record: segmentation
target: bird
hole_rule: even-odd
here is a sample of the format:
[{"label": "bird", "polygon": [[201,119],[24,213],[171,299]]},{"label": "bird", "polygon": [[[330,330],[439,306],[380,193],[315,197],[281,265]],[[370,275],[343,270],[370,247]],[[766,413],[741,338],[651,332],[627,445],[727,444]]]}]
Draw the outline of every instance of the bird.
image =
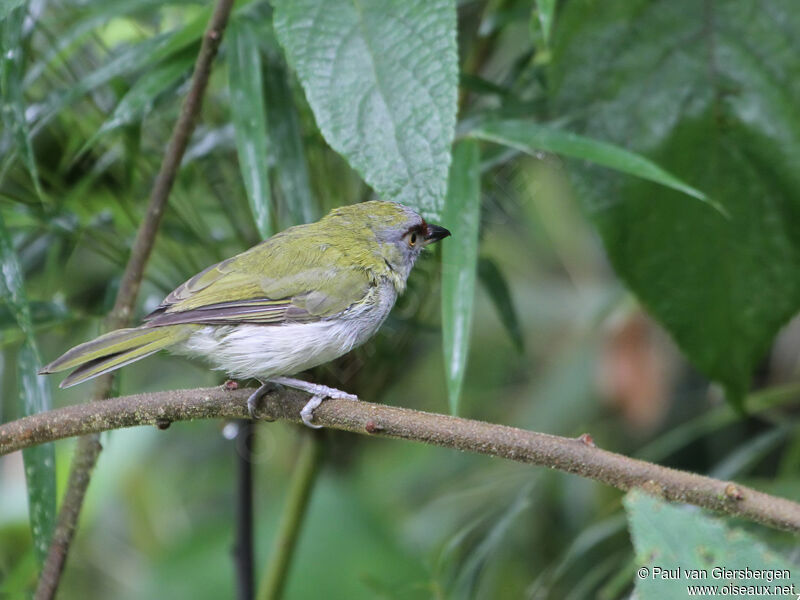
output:
[{"label": "bird", "polygon": [[301,412],[302,422],[313,429],[313,411],[327,398],[359,399],[352,393],[290,377],[339,357],[362,344],[377,332],[405,287],[412,268],[424,248],[451,235],[447,228],[429,223],[411,208],[393,201],[375,200],[337,207],[317,222],[290,227],[241,253],[204,269],[171,292],[156,309],[143,318],[141,326],[116,330],[70,349],[38,372],[44,374],[73,370],[60,384],[61,389],[76,385],[150,356],[163,349],[178,354],[205,359],[213,369],[223,371],[235,379],[256,379],[262,384],[247,400],[248,412],[255,420],[259,399],[276,386],[292,387],[312,394]]}]

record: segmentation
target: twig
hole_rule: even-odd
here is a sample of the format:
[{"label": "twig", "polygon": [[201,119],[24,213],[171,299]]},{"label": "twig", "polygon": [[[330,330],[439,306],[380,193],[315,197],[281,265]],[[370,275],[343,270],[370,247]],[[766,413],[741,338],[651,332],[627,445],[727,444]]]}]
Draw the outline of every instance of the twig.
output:
[{"label": "twig", "polygon": [[282,597],[289,568],[298,541],[303,519],[306,513],[312,490],[321,463],[323,442],[318,433],[310,430],[304,433],[305,437],[293,474],[287,497],[285,512],[283,513],[264,578],[259,588],[258,600],[276,600]]},{"label": "twig", "polygon": [[233,552],[236,575],[237,595],[238,600],[253,600],[254,590],[253,523],[252,449],[254,428],[252,419],[239,421],[236,440],[237,480],[238,480],[235,537]]},{"label": "twig", "polygon": [[[779,529],[800,532],[800,504],[734,483],[668,468],[596,448],[588,437],[573,439],[532,432],[506,426],[382,405],[344,400],[326,400],[315,412],[315,422],[326,427],[379,437],[399,438],[514,460],[561,470],[596,480],[623,490],[638,487],[669,500],[683,502],[741,517]],[[35,445],[72,436],[144,424],[159,425],[174,421],[214,418],[247,418],[246,400],[251,390],[228,391],[219,387],[134,395],[53,410],[0,425],[0,455]],[[285,390],[267,395],[259,412],[260,418],[300,422],[299,412],[309,398],[301,392]]]},{"label": "twig", "polygon": [[[195,125],[210,74],[211,64],[217,52],[234,0],[219,0],[208,24],[195,65],[190,89],[184,101],[151,193],[146,214],[139,228],[107,325],[109,329],[124,327],[130,319],[147,262],[151,252],[167,200]],[[102,447],[97,436],[79,440],[72,463],[67,489],[57,521],[48,555],[42,569],[34,598],[38,600],[49,600],[55,596],[77,523],[85,494]],[[106,397],[111,389],[113,379],[111,375],[99,379],[94,394],[95,399]]]}]

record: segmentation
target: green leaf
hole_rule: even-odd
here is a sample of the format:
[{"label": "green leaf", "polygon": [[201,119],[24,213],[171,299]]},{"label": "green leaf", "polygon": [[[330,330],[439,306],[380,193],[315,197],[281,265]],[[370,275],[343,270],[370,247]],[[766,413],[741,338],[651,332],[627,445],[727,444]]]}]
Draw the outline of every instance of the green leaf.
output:
[{"label": "green leaf", "polygon": [[[107,0],[101,3],[92,3],[89,11],[81,11],[81,17],[58,34],[57,39],[53,39],[30,66],[25,75],[25,86],[31,86],[37,82],[43,74],[48,72],[48,67],[56,67],[75,55],[80,53],[82,49],[80,41],[94,33],[96,29],[113,22],[125,21],[125,17],[137,13],[144,14],[155,11],[165,6],[164,0]],[[206,17],[211,13],[207,12]]]},{"label": "green leaf", "polygon": [[[790,576],[794,566],[761,543],[758,539],[742,530],[727,528],[722,520],[710,517],[693,508],[672,505],[634,489],[626,495],[624,502],[639,569],[634,577],[637,595],[642,598],[684,598],[687,594],[687,586],[696,585],[718,586],[718,593],[725,585],[748,586],[776,585],[800,587],[800,578]],[[762,571],[767,570],[789,577],[777,577],[769,583],[762,577],[747,577],[746,571],[738,578],[714,569]],[[741,596],[737,593],[724,594],[726,598],[765,597],[772,594],[748,593],[743,590]]]},{"label": "green leaf", "polygon": [[[0,213],[0,295],[14,314],[19,327],[25,334],[26,338],[18,355],[19,412],[22,417],[51,409],[49,388],[44,377],[36,375],[41,365],[33,331],[30,311],[24,289],[22,274],[10,237]],[[23,454],[28,492],[30,526],[37,556],[42,562],[47,553],[54,525],[56,504],[54,445],[51,443],[24,450]]]},{"label": "green leaf", "polygon": [[[29,309],[32,329],[35,331],[41,328],[49,327],[72,320],[76,317],[70,313],[61,302],[29,302]],[[26,333],[20,329],[16,315],[7,305],[0,304],[0,348],[9,345],[15,345],[26,339]]]},{"label": "green leaf", "polygon": [[111,116],[104,122],[94,135],[89,138],[74,156],[79,157],[92,148],[103,135],[118,128],[140,121],[150,112],[161,95],[167,90],[177,85],[182,76],[188,73],[194,62],[194,53],[184,52],[168,58],[161,64],[150,70],[145,71],[136,82],[120,100]]},{"label": "green leaf", "polygon": [[473,598],[477,597],[485,572],[492,560],[498,561],[498,557],[507,546],[513,533],[512,527],[526,510],[530,509],[533,484],[530,482],[522,487],[508,507],[493,516],[491,524],[478,543],[472,548],[459,566],[451,592],[453,598]]},{"label": "green leaf", "polygon": [[758,434],[738,445],[735,450],[728,455],[709,471],[709,476],[719,479],[731,479],[745,474],[786,442],[787,437],[796,432],[796,428],[790,424],[783,426],[776,426]]},{"label": "green leaf", "polygon": [[240,168],[257,228],[263,240],[272,235],[273,229],[271,214],[266,107],[262,74],[262,64],[258,38],[253,28],[244,20],[238,19],[231,22],[227,36],[229,48],[229,84],[232,118],[234,126]]},{"label": "green leaf", "polygon": [[497,311],[499,317],[517,350],[521,353],[525,352],[524,338],[521,327],[506,278],[494,261],[488,258],[482,257],[478,263],[478,274],[481,282],[485,288]]},{"label": "green leaf", "polygon": [[[28,493],[29,517],[34,547],[38,560],[43,563],[47,554],[55,524],[56,507],[55,451],[54,444],[49,443],[23,450],[23,457]],[[49,386],[44,376],[36,374],[42,365],[37,349],[32,340],[25,340],[18,354],[17,374],[19,389],[19,413],[26,416],[49,410],[52,406]]]},{"label": "green leaf", "polygon": [[43,127],[62,110],[90,91],[109,82],[116,77],[126,76],[159,63],[199,41],[203,34],[211,12],[211,7],[200,10],[196,17],[180,28],[148,39],[125,49],[70,87],[57,93],[48,101],[44,111],[36,123],[36,129]]},{"label": "green leaf", "polygon": [[[28,307],[31,317],[31,322],[33,326],[47,325],[65,321],[73,317],[63,303],[59,302],[29,302]],[[7,334],[6,330],[19,327],[15,312],[11,310],[9,306],[0,305],[0,331]]]},{"label": "green leaf", "polygon": [[118,103],[113,113],[102,125],[97,135],[98,136],[117,128],[140,120],[151,111],[156,101],[165,91],[174,87],[190,70],[194,62],[194,54],[187,52],[168,58],[161,64],[152,69],[145,71]]},{"label": "green leaf", "polygon": [[268,62],[265,77],[265,86],[269,111],[267,120],[268,124],[269,136],[273,143],[272,151],[274,156],[276,184],[288,213],[291,225],[306,223],[316,220],[318,216],[311,186],[307,162],[303,150],[302,133],[289,82],[289,74],[282,59],[273,56]]},{"label": "green leaf", "polygon": [[454,135],[458,81],[455,2],[451,0],[394,0],[358,2],[347,0],[278,0],[275,4],[275,29],[290,64],[297,72],[321,132],[330,145],[348,161],[381,196],[413,206],[428,218],[439,219],[446,191],[451,143]]},{"label": "green leaf", "polygon": [[31,547],[21,555],[17,554],[18,560],[11,565],[10,569],[5,570],[3,574],[3,578],[0,582],[0,597],[5,598],[27,598],[30,594],[32,583],[36,581],[39,566],[37,563],[37,558]]},{"label": "green leaf", "polygon": [[556,0],[536,0],[536,15],[540,25],[546,46],[549,45],[552,26],[555,10]]},{"label": "green leaf", "polygon": [[27,0],[5,0],[0,6],[0,21],[9,18],[15,10],[24,6],[27,4]]},{"label": "green leaf", "polygon": [[17,148],[29,173],[39,197],[44,199],[32,144],[30,130],[25,114],[26,107],[23,92],[23,62],[24,58],[23,27],[27,11],[27,2],[18,2],[11,8],[5,8],[3,17],[0,21],[0,111],[4,128],[13,132]]},{"label": "green leaf", "polygon": [[670,190],[585,165],[571,165],[572,179],[584,206],[597,225],[614,268],[652,314],[669,330],[680,347],[699,370],[723,384],[729,399],[738,404],[749,390],[751,374],[768,350],[776,333],[800,308],[800,145],[800,116],[795,105],[800,93],[800,59],[795,38],[777,31],[800,31],[800,15],[793,0],[774,0],[767,11],[747,2],[717,2],[709,18],[710,4],[684,0],[654,2],[619,0],[600,2],[579,0],[564,4],[554,34],[550,97],[557,114],[586,114],[581,133],[619,143],[648,154],[661,165],[703,190],[724,208],[730,218],[722,219],[713,211]]},{"label": "green leaf", "polygon": [[518,120],[502,120],[483,123],[471,130],[468,135],[507,146],[535,156],[542,151],[556,153],[564,156],[586,160],[625,173],[646,179],[677,190],[701,200],[710,201],[703,193],[682,181],[643,156],[614,145],[558,129],[540,125],[530,121]]},{"label": "green leaf", "polygon": [[443,223],[453,235],[442,243],[442,311],[444,356],[450,408],[452,414],[457,414],[469,348],[478,255],[480,212],[480,191],[479,152],[477,143],[473,141],[462,141],[454,147],[453,160],[444,211]]}]

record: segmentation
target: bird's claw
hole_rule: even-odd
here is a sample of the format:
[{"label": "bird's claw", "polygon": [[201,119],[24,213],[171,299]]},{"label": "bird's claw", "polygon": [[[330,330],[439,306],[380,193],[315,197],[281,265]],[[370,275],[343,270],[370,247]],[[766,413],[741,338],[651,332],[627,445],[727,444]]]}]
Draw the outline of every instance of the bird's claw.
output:
[{"label": "bird's claw", "polygon": [[303,407],[300,412],[301,419],[306,426],[313,429],[321,429],[322,425],[316,425],[312,423],[313,415],[313,411],[321,404],[325,397],[318,395],[314,395]]},{"label": "bird's claw", "polygon": [[315,429],[319,429],[323,427],[312,423],[314,409],[319,407],[326,398],[333,399],[342,399],[358,401],[357,395],[350,394],[334,388],[330,388],[326,386],[319,386],[324,393],[315,393],[309,401],[304,406],[301,410],[300,415],[303,422],[306,426]]},{"label": "bird's claw", "polygon": [[259,418],[256,413],[258,408],[259,401],[268,393],[282,388],[282,386],[272,381],[268,381],[261,384],[262,385],[248,397],[247,404],[248,412],[251,419],[258,420]]},{"label": "bird's claw", "polygon": [[318,429],[322,426],[312,424],[313,412],[326,398],[335,399],[343,399],[357,401],[357,396],[340,390],[319,384],[310,383],[297,379],[285,377],[279,377],[271,380],[276,383],[304,391],[312,395],[311,399],[306,403],[300,413],[301,418],[304,424],[311,428]]}]

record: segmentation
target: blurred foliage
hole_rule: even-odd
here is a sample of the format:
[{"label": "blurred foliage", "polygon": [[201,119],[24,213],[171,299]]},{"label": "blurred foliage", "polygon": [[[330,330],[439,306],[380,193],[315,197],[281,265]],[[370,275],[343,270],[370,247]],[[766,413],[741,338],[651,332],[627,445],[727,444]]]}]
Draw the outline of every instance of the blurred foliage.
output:
[{"label": "blurred foliage", "polygon": [[[377,401],[441,412],[457,397],[461,415],[570,436],[589,431],[601,447],[680,468],[731,478],[786,497],[800,497],[800,436],[797,425],[799,322],[786,324],[798,308],[798,148],[798,17],[791,0],[619,0],[391,2],[392,18],[383,19],[379,2],[358,14],[350,3],[276,2],[276,11],[264,0],[237,1],[195,132],[167,208],[138,303],[139,314],[150,312],[171,289],[205,267],[253,245],[267,231],[318,218],[333,207],[380,196],[407,201],[433,215],[458,215],[472,242],[456,257],[454,245],[424,257],[382,331],[364,346],[311,376]],[[32,335],[46,360],[97,334],[111,303],[182,98],[211,4],[192,0],[15,0],[1,5],[0,204],[10,251],[24,281],[25,326],[12,302],[0,309],[0,420],[8,422],[31,408],[12,399],[31,382],[19,381],[17,368],[29,362]],[[636,563],[619,492],[572,476],[426,447],[327,432],[325,460],[289,579],[286,597],[375,598],[623,598],[634,589]],[[232,544],[236,445],[217,422],[108,433],[64,580],[62,598],[229,597],[233,590]],[[0,458],[0,597],[18,598],[33,586],[38,565],[27,520],[25,475],[19,455]],[[267,558],[299,445],[294,426],[264,423],[255,430],[257,565]],[[120,372],[120,393],[211,385],[221,380],[200,364],[163,354]],[[735,524],[797,563],[796,540],[748,523]],[[464,197],[445,196],[452,137],[476,151],[449,175]],[[56,443],[56,488],[63,490],[73,441]],[[81,386],[53,395],[56,406],[84,401],[88,392]],[[719,381],[733,401],[746,400],[746,417],[731,408],[706,377]],[[633,529],[634,544],[644,530],[659,545],[659,519]],[[445,369],[445,349],[465,358],[457,373]],[[702,528],[697,512],[665,507],[680,518]],[[455,292],[469,300],[450,316]],[[330,48],[343,50],[331,64]]]},{"label": "blurred foliage", "polygon": [[715,2],[626,0],[604,2],[578,1],[565,3],[554,38],[549,82],[553,111],[573,115],[574,125],[589,134],[648,153],[704,191],[730,215],[727,219],[666,189],[608,173],[580,173],[578,186],[586,207],[597,223],[616,270],[701,370],[723,383],[729,396],[739,404],[749,389],[751,376],[779,328],[794,315],[800,302],[800,285],[795,275],[800,264],[800,180],[795,166],[800,158],[800,119],[794,107],[799,94],[797,39],[788,32],[799,30],[800,18],[793,0]]}]

